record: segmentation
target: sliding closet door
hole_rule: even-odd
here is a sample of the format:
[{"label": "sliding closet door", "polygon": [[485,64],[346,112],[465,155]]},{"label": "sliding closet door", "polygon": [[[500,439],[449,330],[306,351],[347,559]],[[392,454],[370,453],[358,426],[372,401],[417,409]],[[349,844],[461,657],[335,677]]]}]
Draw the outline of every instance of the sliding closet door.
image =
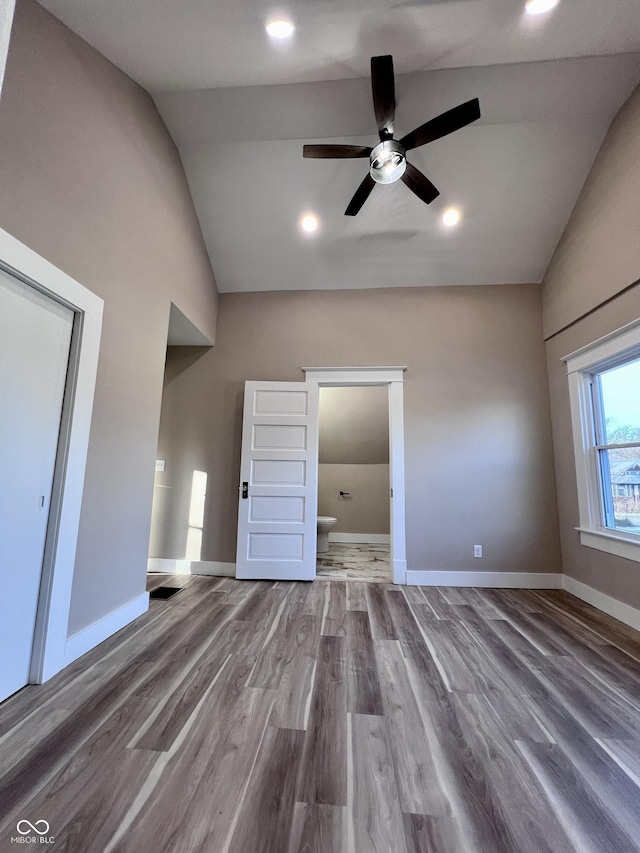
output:
[{"label": "sliding closet door", "polygon": [[72,311],[0,270],[0,580],[2,591],[0,598],[0,701],[28,683],[44,551],[74,315]]}]

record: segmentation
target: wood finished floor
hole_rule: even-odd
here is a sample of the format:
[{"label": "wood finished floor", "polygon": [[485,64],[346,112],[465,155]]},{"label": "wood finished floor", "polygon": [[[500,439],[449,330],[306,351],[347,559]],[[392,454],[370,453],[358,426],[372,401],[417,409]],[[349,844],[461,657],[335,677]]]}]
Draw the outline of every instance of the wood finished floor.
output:
[{"label": "wood finished floor", "polygon": [[392,583],[392,575],[389,544],[379,544],[372,545],[360,544],[350,544],[330,542],[328,552],[317,554],[316,577],[334,580],[356,580],[372,582]]},{"label": "wood finished floor", "polygon": [[150,611],[41,687],[27,687],[0,706],[0,851],[15,850],[17,820],[48,821],[56,852],[101,853],[137,851],[235,853],[629,853],[640,849],[640,634],[565,593],[407,587],[322,581],[306,584],[160,576],[149,583],[186,586],[168,601],[153,601]]}]

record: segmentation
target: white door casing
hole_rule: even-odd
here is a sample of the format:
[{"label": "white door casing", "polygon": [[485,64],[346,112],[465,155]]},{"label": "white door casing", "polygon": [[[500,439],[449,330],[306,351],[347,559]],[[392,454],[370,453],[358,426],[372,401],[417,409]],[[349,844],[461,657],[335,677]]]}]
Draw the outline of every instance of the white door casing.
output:
[{"label": "white door casing", "polygon": [[71,309],[75,316],[60,434],[49,514],[29,681],[40,684],[60,671],[66,663],[68,626],[75,558],[100,343],[103,308],[102,300],[5,231],[0,228],[0,268],[24,283]]},{"label": "white door casing", "polygon": [[316,367],[302,368],[306,376],[306,384],[314,384],[318,387],[335,386],[387,385],[389,394],[389,443],[390,465],[390,518],[392,575],[394,584],[406,584],[407,568],[406,553],[404,451],[403,389],[405,366],[373,367]]},{"label": "white door casing", "polygon": [[317,384],[294,382],[264,382],[247,381],[245,389],[239,499],[236,577],[242,579],[314,580],[316,572],[317,514],[318,404],[319,396]]},{"label": "white door casing", "polygon": [[29,679],[44,552],[74,317],[73,311],[0,270],[0,576],[4,590],[0,606],[0,701],[26,685]]}]

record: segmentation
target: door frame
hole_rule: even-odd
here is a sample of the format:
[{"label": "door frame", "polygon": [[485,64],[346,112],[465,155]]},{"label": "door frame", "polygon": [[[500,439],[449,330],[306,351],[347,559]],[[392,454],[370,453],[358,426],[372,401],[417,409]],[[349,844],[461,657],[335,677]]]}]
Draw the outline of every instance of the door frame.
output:
[{"label": "door frame", "polygon": [[72,310],[74,314],[67,379],[65,390],[44,551],[44,555],[32,654],[29,683],[42,683],[62,669],[66,663],[66,651],[74,569],[97,370],[104,301],[30,249],[7,232],[0,228],[0,268],[18,280]]},{"label": "door frame", "polygon": [[343,386],[387,385],[389,398],[389,451],[390,473],[390,549],[394,584],[406,584],[407,563],[406,556],[405,493],[404,460],[404,430],[403,389],[405,366],[388,367],[316,367],[302,368],[307,382],[316,382],[320,387]]}]

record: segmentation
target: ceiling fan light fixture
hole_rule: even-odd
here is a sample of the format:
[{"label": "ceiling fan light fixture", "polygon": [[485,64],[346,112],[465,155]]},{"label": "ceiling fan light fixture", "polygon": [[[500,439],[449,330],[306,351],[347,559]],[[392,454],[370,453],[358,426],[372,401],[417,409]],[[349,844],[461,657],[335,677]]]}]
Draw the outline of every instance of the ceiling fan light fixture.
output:
[{"label": "ceiling fan light fixture", "polygon": [[275,18],[270,20],[265,24],[265,28],[269,36],[276,39],[281,40],[287,39],[291,37],[295,31],[295,27],[291,20],[284,18]]},{"label": "ceiling fan light fixture", "polygon": [[559,0],[527,0],[525,7],[526,12],[530,15],[537,15],[545,13],[549,11],[559,4]]},{"label": "ceiling fan light fixture", "polygon": [[370,155],[370,175],[376,183],[389,184],[400,179],[406,170],[406,159],[404,147],[398,142],[392,139],[380,142],[372,151]]}]

